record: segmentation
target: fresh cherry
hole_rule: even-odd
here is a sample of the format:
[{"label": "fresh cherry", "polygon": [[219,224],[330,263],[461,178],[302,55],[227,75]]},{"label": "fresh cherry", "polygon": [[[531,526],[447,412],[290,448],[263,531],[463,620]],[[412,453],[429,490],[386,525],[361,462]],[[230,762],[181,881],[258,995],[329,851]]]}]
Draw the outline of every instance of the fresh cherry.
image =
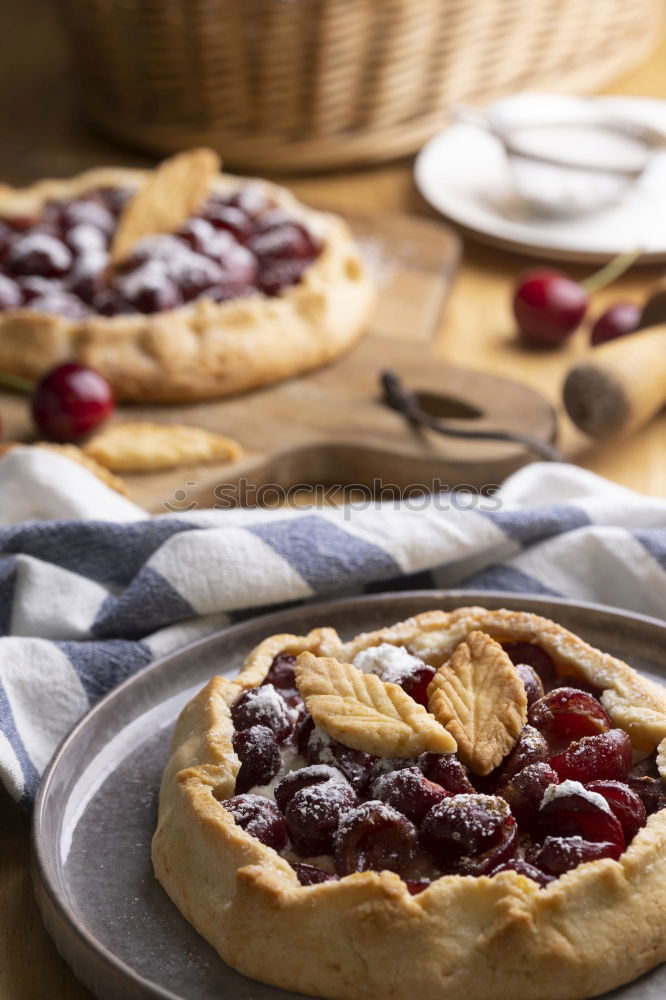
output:
[{"label": "fresh cherry", "polygon": [[630,843],[639,830],[645,825],[647,818],[646,809],[639,795],[624,783],[608,780],[592,781],[586,786],[589,790],[599,793],[606,801],[620,823],[622,827],[626,843]]},{"label": "fresh cherry", "polygon": [[588,306],[588,293],[584,287],[561,272],[545,268],[529,270],[521,276],[514,291],[513,304],[514,315],[521,333],[526,339],[536,344],[548,346],[559,345],[569,337],[581,323]]},{"label": "fresh cherry", "polygon": [[105,378],[92,369],[73,361],[53,368],[40,379],[34,390],[31,403],[33,419],[41,432],[47,437],[57,441],[75,442],[83,439],[109,417],[114,410],[115,402],[112,390]]},{"label": "fresh cherry", "polygon": [[243,794],[232,797],[221,804],[234,817],[235,823],[252,836],[256,837],[260,842],[279,851],[285,848],[287,841],[287,834],[284,820],[277,807],[272,801],[259,795],[249,794]]},{"label": "fresh cherry", "polygon": [[547,874],[556,877],[583,863],[597,860],[604,858],[619,859],[623,849],[616,843],[609,842],[587,841],[580,837],[568,837],[548,836],[541,845],[535,846],[528,850],[526,856],[527,863],[534,866]]},{"label": "fresh cherry", "polygon": [[633,302],[618,302],[606,309],[596,320],[591,331],[590,342],[593,347],[603,343],[626,335],[637,330],[641,317],[641,308]]},{"label": "fresh cherry", "polygon": [[243,730],[235,730],[233,738],[233,747],[241,762],[241,766],[236,778],[235,793],[240,794],[248,791],[254,787],[268,784],[277,773],[280,767],[280,754],[279,747],[272,730],[262,724]]},{"label": "fresh cherry", "polygon": [[390,771],[377,778],[369,788],[369,794],[373,798],[387,803],[396,809],[418,826],[432,806],[449,795],[445,789],[426,778],[417,766]]},{"label": "fresh cherry", "polygon": [[612,729],[607,732],[592,736],[587,736],[572,744],[565,750],[551,757],[549,762],[562,781],[569,779],[586,783],[596,780],[614,780],[625,781],[629,773],[632,760],[632,747],[628,736],[622,729]]},{"label": "fresh cherry", "polygon": [[404,815],[383,802],[370,800],[347,813],[341,821],[334,838],[334,855],[337,871],[342,875],[371,870],[388,870],[400,873],[406,871],[414,859],[417,851],[418,837],[416,828]]},{"label": "fresh cherry", "polygon": [[291,721],[286,703],[273,685],[266,684],[259,687],[250,688],[241,695],[231,708],[231,715],[234,725],[237,730],[247,729],[257,725],[266,726],[273,731],[278,742],[284,742],[291,732]]},{"label": "fresh cherry", "polygon": [[420,845],[445,872],[472,875],[488,874],[515,852],[518,836],[516,820],[511,814],[508,804],[502,798],[478,794],[463,794],[444,799],[433,807],[423,821],[420,831]]},{"label": "fresh cherry", "polygon": [[565,742],[587,736],[595,735],[608,731],[612,725],[610,718],[600,703],[589,694],[573,687],[560,687],[553,690],[531,706],[528,715],[530,724],[554,741]]}]

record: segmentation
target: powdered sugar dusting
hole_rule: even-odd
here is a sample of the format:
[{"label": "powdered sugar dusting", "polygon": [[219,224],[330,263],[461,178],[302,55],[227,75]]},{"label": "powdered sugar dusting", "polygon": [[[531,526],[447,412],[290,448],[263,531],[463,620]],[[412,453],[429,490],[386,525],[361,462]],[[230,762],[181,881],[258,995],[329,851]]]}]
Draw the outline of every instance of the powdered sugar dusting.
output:
[{"label": "powdered sugar dusting", "polygon": [[310,736],[308,744],[308,748],[316,757],[319,763],[331,766],[336,768],[337,760],[334,751],[334,741],[331,736],[318,726],[315,726]]},{"label": "powdered sugar dusting", "polygon": [[399,684],[424,665],[422,660],[414,656],[403,646],[398,646],[388,643],[381,644],[360,651],[353,660],[353,664],[356,668],[365,673],[373,673],[380,677],[384,682]]},{"label": "powdered sugar dusting", "polygon": [[345,813],[341,819],[336,832],[336,839],[342,838],[361,821],[371,821],[375,818],[402,824],[409,821],[396,809],[384,802],[372,799],[365,802]]},{"label": "powdered sugar dusting", "polygon": [[605,798],[599,793],[586,788],[583,784],[574,780],[568,779],[559,784],[551,784],[545,791],[540,807],[541,810],[550,802],[567,796],[576,795],[595,805],[609,815],[613,814],[611,809]]}]

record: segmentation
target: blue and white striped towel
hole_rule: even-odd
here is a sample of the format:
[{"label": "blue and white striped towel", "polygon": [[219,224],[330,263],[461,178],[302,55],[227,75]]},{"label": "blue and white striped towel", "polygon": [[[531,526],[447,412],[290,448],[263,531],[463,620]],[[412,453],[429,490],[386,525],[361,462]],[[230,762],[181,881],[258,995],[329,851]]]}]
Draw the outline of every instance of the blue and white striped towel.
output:
[{"label": "blue and white striped towel", "polygon": [[0,682],[0,777],[13,797],[28,804],[34,796],[39,777],[60,739],[93,702],[153,659],[254,609],[326,596],[396,587],[463,587],[535,592],[596,601],[665,618],[666,614],[666,500],[646,498],[569,465],[533,464],[509,478],[496,498],[465,511],[440,503],[387,504],[355,509],[221,511],[205,510],[152,518],[61,456],[24,449],[9,454],[0,464]]}]

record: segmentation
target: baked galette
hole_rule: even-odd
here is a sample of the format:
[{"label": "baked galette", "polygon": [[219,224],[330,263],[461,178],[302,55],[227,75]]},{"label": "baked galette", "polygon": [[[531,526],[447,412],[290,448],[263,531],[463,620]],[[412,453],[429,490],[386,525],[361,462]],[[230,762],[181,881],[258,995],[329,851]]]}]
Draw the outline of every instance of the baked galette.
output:
[{"label": "baked galette", "polygon": [[183,914],[232,967],[253,978],[294,991],[340,1000],[375,1000],[379,997],[430,1000],[582,1000],[628,982],[666,957],[666,691],[553,622],[528,613],[470,607],[449,613],[433,611],[344,643],[330,627],[303,636],[275,635],[257,646],[234,681],[217,676],[182,710],[163,780],[152,858],[158,879]]},{"label": "baked galette", "polygon": [[0,370],[34,379],[62,360],[75,359],[96,369],[110,381],[119,399],[170,402],[202,399],[241,391],[308,370],[336,358],[358,338],[368,322],[374,294],[359,252],[342,218],[305,208],[282,186],[218,173],[218,158],[209,150],[194,150],[170,159],[153,171],[112,168],[94,169],[67,180],[45,180],[23,190],[0,186]]}]

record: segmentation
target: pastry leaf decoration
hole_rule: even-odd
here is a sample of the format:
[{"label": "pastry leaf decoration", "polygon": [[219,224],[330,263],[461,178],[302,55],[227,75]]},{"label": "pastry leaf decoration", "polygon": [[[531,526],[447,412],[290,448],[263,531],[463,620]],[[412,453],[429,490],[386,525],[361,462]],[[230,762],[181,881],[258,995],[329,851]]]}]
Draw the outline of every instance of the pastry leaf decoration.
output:
[{"label": "pastry leaf decoration", "polygon": [[429,687],[429,710],[456,740],[458,757],[477,775],[487,775],[497,766],[515,745],[527,719],[527,701],[524,686],[510,659],[499,644],[483,632],[473,631],[455,649],[449,661],[439,668]]},{"label": "pastry leaf decoration", "polygon": [[364,673],[352,666],[332,658],[319,657],[305,651],[298,657],[295,670],[299,691],[316,724],[335,739],[349,747],[379,756],[412,757],[426,751],[449,753],[455,751],[456,743],[452,735],[397,685],[384,682],[374,674]]},{"label": "pastry leaf decoration", "polygon": [[146,236],[175,232],[185,221],[199,209],[210,189],[211,182],[221,166],[218,155],[210,149],[201,148],[185,151],[169,158],[152,171],[146,182],[128,202],[121,212],[110,250],[111,261],[114,266],[120,264],[131,253],[137,242]]}]

